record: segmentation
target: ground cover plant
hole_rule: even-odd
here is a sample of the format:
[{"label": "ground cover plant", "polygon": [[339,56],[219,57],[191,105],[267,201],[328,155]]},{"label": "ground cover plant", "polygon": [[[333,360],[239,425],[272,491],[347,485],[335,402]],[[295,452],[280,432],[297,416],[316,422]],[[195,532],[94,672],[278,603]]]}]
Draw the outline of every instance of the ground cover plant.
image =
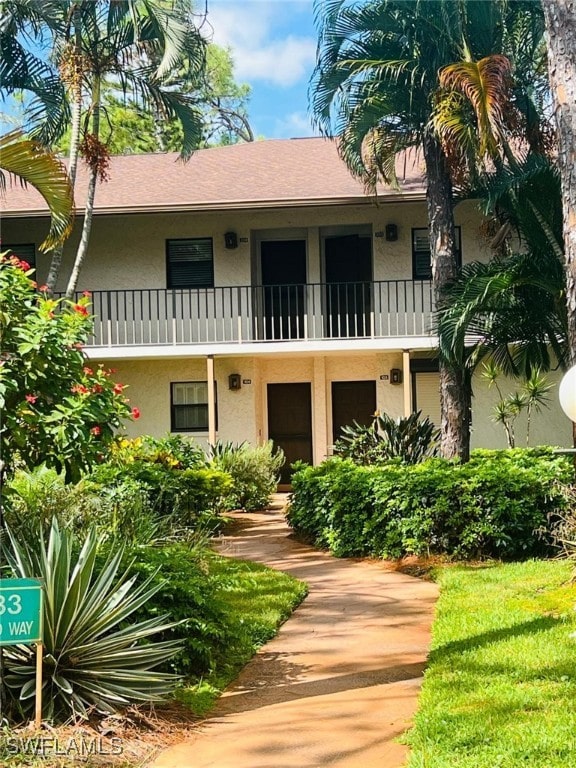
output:
[{"label": "ground cover plant", "polygon": [[414,726],[407,739],[411,747],[408,768],[517,768],[528,765],[532,768],[565,768],[576,761],[576,682],[575,641],[576,615],[573,610],[576,595],[571,564],[567,561],[551,560],[519,563],[448,566],[436,572],[441,589],[433,631],[432,648]]}]

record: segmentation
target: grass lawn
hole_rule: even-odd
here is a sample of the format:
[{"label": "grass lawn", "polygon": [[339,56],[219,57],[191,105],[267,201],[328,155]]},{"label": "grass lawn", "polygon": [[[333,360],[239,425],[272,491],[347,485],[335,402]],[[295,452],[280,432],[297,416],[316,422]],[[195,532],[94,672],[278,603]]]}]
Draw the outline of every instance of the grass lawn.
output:
[{"label": "grass lawn", "polygon": [[414,728],[407,737],[412,750],[408,768],[565,768],[576,765],[576,640],[569,635],[576,630],[576,586],[570,583],[574,567],[565,561],[530,561],[522,563],[445,567],[437,573],[441,591],[433,633],[432,649]]},{"label": "grass lawn", "polygon": [[284,573],[273,570],[256,563],[213,555],[210,560],[210,572],[217,575],[219,584],[217,599],[226,616],[226,624],[232,629],[233,640],[224,647],[216,647],[215,652],[216,668],[198,684],[181,689],[177,697],[199,715],[207,714],[220,694],[235,677],[260,646],[275,636],[281,623],[286,620],[307,594],[307,585]]}]

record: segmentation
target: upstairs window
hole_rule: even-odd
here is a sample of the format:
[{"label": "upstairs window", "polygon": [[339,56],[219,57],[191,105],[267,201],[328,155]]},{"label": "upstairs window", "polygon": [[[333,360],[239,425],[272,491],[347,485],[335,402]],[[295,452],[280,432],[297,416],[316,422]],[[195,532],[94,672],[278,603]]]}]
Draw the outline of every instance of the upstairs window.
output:
[{"label": "upstairs window", "polygon": [[[413,280],[431,280],[432,278],[430,246],[429,241],[429,232],[428,228],[412,228],[412,264]],[[460,268],[462,263],[461,242],[461,227],[455,227],[455,236],[458,264]]]},{"label": "upstairs window", "polygon": [[187,382],[171,382],[171,432],[207,432],[209,427],[208,418],[208,381],[189,381]]},{"label": "upstairs window", "polygon": [[9,251],[20,259],[26,262],[33,268],[36,266],[36,251],[34,243],[15,244],[2,242],[0,245],[0,252],[4,253],[4,252]]},{"label": "upstairs window", "polygon": [[195,238],[193,239],[181,239],[167,240],[166,246],[167,256],[167,288],[210,288],[214,286],[213,252],[212,238]]}]

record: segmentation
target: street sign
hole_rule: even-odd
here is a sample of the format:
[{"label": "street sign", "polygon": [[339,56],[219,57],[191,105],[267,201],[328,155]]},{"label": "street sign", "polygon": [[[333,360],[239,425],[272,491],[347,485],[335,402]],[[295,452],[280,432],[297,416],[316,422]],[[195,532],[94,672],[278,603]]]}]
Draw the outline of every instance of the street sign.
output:
[{"label": "street sign", "polygon": [[43,593],[41,583],[34,579],[0,579],[0,646],[23,644],[34,644],[42,641],[42,597]]}]

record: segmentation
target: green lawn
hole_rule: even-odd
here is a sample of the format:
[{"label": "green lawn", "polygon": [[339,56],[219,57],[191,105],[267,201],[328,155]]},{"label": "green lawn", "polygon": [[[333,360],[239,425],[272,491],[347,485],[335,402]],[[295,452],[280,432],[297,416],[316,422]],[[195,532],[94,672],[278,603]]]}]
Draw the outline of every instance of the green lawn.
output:
[{"label": "green lawn", "polygon": [[441,591],[433,633],[432,650],[413,730],[408,735],[411,752],[409,768],[564,768],[576,765],[576,640],[569,635],[576,630],[576,586],[571,583],[572,565],[564,561],[530,561],[522,563],[445,567],[437,573]]},{"label": "green lawn", "polygon": [[226,616],[226,624],[232,630],[233,640],[222,647],[215,649],[216,664],[214,671],[197,684],[180,690],[177,697],[197,714],[204,715],[210,710],[218,696],[235,677],[260,646],[275,636],[281,623],[288,618],[294,609],[306,597],[307,589],[305,584],[284,573],[270,569],[260,564],[213,555],[210,560],[210,572],[218,576],[219,589],[216,597]]}]

